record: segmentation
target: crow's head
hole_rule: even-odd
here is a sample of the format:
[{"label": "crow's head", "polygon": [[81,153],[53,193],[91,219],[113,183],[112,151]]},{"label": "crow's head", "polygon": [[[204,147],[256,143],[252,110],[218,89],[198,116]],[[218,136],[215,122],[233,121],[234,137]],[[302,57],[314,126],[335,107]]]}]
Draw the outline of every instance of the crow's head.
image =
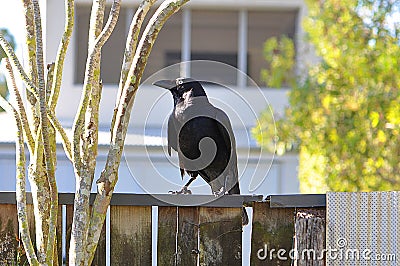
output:
[{"label": "crow's head", "polygon": [[173,96],[176,103],[183,100],[187,100],[194,97],[206,97],[206,94],[200,82],[191,78],[178,78],[175,80],[161,80],[153,83],[153,85],[167,89],[171,92]]}]

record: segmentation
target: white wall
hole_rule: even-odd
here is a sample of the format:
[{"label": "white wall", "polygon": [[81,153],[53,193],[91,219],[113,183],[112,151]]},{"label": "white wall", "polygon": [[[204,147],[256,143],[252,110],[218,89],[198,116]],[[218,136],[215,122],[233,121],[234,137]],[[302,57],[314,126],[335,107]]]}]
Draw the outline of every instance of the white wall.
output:
[{"label": "white wall", "polygon": [[[74,84],[74,60],[76,36],[73,34],[65,61],[65,65],[63,77],[63,84],[57,109],[57,115],[64,124],[71,124],[76,112],[81,94],[82,84]],[[219,1],[197,0],[193,0],[188,3],[188,7],[200,7],[232,9],[240,9],[241,6],[251,9],[264,8],[274,9],[279,7],[292,8],[298,8],[303,15],[304,4],[302,0],[296,0],[276,1],[238,0],[234,1],[230,0]],[[47,0],[46,25],[46,61],[51,62],[55,58],[59,42],[64,26],[64,6],[58,1],[51,1]],[[117,85],[104,85],[100,111],[100,124],[105,127],[109,126],[110,120],[114,106],[117,90]],[[164,92],[158,88],[151,88],[147,86],[139,91],[135,106],[140,108],[140,105],[149,105]],[[257,115],[265,106],[265,102],[261,101],[259,92],[254,89],[244,88],[234,88],[240,95],[244,95],[250,100],[251,106]],[[273,106],[279,110],[288,103],[285,95],[285,91],[280,91],[264,89],[260,92],[269,99]],[[226,91],[219,91],[215,90],[209,95],[225,101],[231,98],[225,95]],[[140,117],[136,116],[135,120],[131,121],[131,126],[142,126]],[[301,43],[300,47],[305,47],[302,39],[299,35],[297,42]],[[88,3],[91,1],[79,0],[78,3]],[[250,120],[249,128],[255,122]],[[162,121],[157,121],[156,124],[161,125]],[[128,3],[132,5],[139,1]],[[234,104],[235,98],[232,98]],[[168,110],[167,104],[165,109]],[[303,53],[299,55],[303,57]],[[300,27],[299,32],[301,33]]]},{"label": "white wall", "polygon": [[[241,88],[235,87],[232,91],[205,88],[212,102],[227,112],[232,122],[238,142],[239,168],[242,174],[241,185],[243,193],[259,194],[284,193],[293,193],[298,192],[297,170],[297,155],[287,155],[274,159],[273,164],[270,170],[271,154],[260,154],[254,145],[254,141],[247,135],[249,129],[255,125],[256,117],[266,106],[266,99],[277,113],[282,113],[288,102],[286,94],[288,90]],[[115,189],[120,192],[144,192],[140,185],[135,179],[145,180],[152,189],[147,192],[156,193],[167,192],[172,189],[178,189],[184,182],[180,180],[178,169],[169,163],[161,148],[156,146],[149,156],[144,156],[141,150],[133,146],[126,146],[126,154],[127,162],[122,162],[120,170],[120,181]],[[165,133],[165,129],[160,129],[165,123],[166,119],[172,108],[172,99],[166,91],[146,84],[139,89],[132,114],[129,131],[142,133],[149,127]],[[75,36],[73,35],[65,61],[65,68],[59,103],[57,109],[57,116],[64,125],[71,126],[81,95],[82,85],[74,85],[74,62]],[[64,5],[57,1],[42,0],[44,8],[46,37],[46,63],[54,60],[64,25]],[[206,0],[192,0],[188,6],[197,7],[230,8],[234,6],[236,9],[241,7],[256,9],[260,7],[264,8],[289,7],[303,7],[304,3],[300,0],[277,1],[239,0],[210,1]],[[0,175],[4,182],[0,182],[0,190],[15,190],[15,151],[12,145],[1,143],[0,148]],[[60,148],[58,154],[57,177],[60,192],[73,191],[75,186],[72,168]],[[117,86],[104,86],[100,110],[100,125],[107,132],[112,115],[117,90]],[[104,162],[107,143],[107,138],[100,147],[97,176]],[[198,193],[208,193],[208,188],[200,178],[194,183],[193,192]],[[165,186],[152,186],[153,182],[158,183],[161,177],[171,181],[173,185],[167,182]],[[253,190],[256,184],[260,183],[257,189]],[[84,0],[80,0],[76,2],[91,2]],[[0,136],[0,143],[5,141]],[[248,162],[248,155],[249,151],[251,155]],[[255,172],[257,179],[252,178]],[[262,160],[256,161],[260,155]],[[149,158],[154,164],[149,164]],[[269,176],[265,176],[269,169]]]},{"label": "white wall", "polygon": [[[148,147],[147,152],[142,148],[130,146],[126,148],[119,172],[119,180],[116,187],[116,192],[133,193],[168,193],[169,190],[178,190],[188,181],[189,177],[185,176],[184,181],[181,180],[179,170],[176,165],[177,159],[175,153],[171,159],[164,152],[161,147]],[[252,155],[248,158],[239,152],[238,156],[239,158],[238,162],[240,179],[240,183],[242,194],[259,194],[266,195],[280,193],[297,193],[299,185],[297,178],[297,156],[289,155],[281,157],[275,158],[272,164],[272,157],[268,155],[258,158],[258,155]],[[15,149],[13,144],[2,144],[0,150],[0,191],[15,191]],[[75,179],[73,170],[71,164],[63,154],[61,147],[58,147],[58,152],[56,176],[59,192],[74,192],[75,188]],[[211,189],[200,177],[191,185],[191,189],[194,194],[211,194]],[[106,159],[105,155],[106,149],[102,146],[99,153],[95,181],[99,176]],[[96,191],[95,184],[92,191]]]}]

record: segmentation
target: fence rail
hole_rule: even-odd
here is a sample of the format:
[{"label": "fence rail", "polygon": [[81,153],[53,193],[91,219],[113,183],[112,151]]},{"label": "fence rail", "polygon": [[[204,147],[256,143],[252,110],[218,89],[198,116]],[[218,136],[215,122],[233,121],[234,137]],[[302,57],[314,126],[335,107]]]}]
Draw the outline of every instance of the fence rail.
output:
[{"label": "fence rail", "polygon": [[[92,265],[106,265],[106,246],[110,246],[108,259],[112,265],[152,265],[152,253],[154,242],[152,238],[153,230],[157,230],[157,265],[242,265],[242,247],[250,243],[242,243],[241,207],[245,205],[252,208],[252,220],[250,224],[252,228],[251,242],[251,265],[291,265],[292,260],[287,256],[287,261],[270,252],[273,249],[290,251],[301,237],[296,234],[296,223],[300,225],[299,218],[313,219],[313,215],[299,216],[299,212],[304,212],[311,209],[310,213],[321,212],[324,217],[325,195],[272,195],[265,198],[258,195],[226,195],[219,198],[205,195],[119,194],[113,194],[110,208],[109,221],[109,228],[104,225],[95,259]],[[21,250],[19,240],[15,196],[15,192],[0,192],[0,265],[9,265],[15,262],[20,255],[21,265],[25,259]],[[72,223],[74,193],[59,193],[59,215],[57,231],[57,247],[60,254],[58,260],[60,266],[64,262],[68,265],[68,252]],[[33,205],[28,205],[31,235],[34,233],[33,212]],[[152,224],[153,206],[157,206],[158,224]],[[31,195],[27,194],[27,203],[32,204]],[[313,234],[325,234],[315,229]],[[109,244],[106,239],[106,232],[109,232]],[[95,199],[93,193],[91,200]]]}]

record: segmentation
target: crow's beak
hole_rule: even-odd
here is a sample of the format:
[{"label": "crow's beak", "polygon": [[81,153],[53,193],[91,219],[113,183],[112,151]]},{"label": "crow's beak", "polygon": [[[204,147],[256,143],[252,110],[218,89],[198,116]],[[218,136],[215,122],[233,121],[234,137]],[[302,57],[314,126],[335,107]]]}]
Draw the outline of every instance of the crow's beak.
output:
[{"label": "crow's beak", "polygon": [[160,80],[155,82],[154,81],[153,85],[167,89],[169,89],[167,90],[174,88],[172,87],[176,87],[176,83],[175,80]]}]

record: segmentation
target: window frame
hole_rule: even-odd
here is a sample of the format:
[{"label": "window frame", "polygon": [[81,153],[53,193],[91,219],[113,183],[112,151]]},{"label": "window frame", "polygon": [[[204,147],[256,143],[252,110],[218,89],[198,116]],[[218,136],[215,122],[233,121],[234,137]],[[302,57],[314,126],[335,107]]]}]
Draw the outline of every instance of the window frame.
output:
[{"label": "window frame", "polygon": [[[301,33],[300,20],[304,11],[302,4],[295,1],[289,5],[282,4],[274,6],[264,5],[259,8],[255,8],[251,5],[247,6],[243,6],[239,5],[234,7],[231,5],[219,5],[215,7],[212,5],[203,4],[188,5],[182,8],[181,50],[181,62],[186,62],[191,60],[191,56],[192,12],[197,10],[214,9],[237,11],[238,15],[237,63],[237,67],[240,72],[245,73],[245,75],[237,75],[236,87],[243,88],[252,87],[248,83],[249,58],[248,51],[248,12],[256,10],[262,11],[281,10],[296,10],[297,16],[294,27],[295,27],[294,41],[297,47],[300,41],[298,37]],[[134,15],[134,11],[131,5],[128,4],[126,14],[126,21],[125,25],[127,33],[129,31],[130,21]],[[190,64],[182,64],[181,74],[184,76],[191,76]],[[74,84],[76,85],[83,84],[76,81],[76,75],[74,72]],[[78,6],[84,6],[86,2],[82,1],[78,1]],[[76,61],[74,58],[75,72],[76,70]],[[76,44],[75,52],[78,48]],[[296,59],[296,66],[298,62]]]}]

